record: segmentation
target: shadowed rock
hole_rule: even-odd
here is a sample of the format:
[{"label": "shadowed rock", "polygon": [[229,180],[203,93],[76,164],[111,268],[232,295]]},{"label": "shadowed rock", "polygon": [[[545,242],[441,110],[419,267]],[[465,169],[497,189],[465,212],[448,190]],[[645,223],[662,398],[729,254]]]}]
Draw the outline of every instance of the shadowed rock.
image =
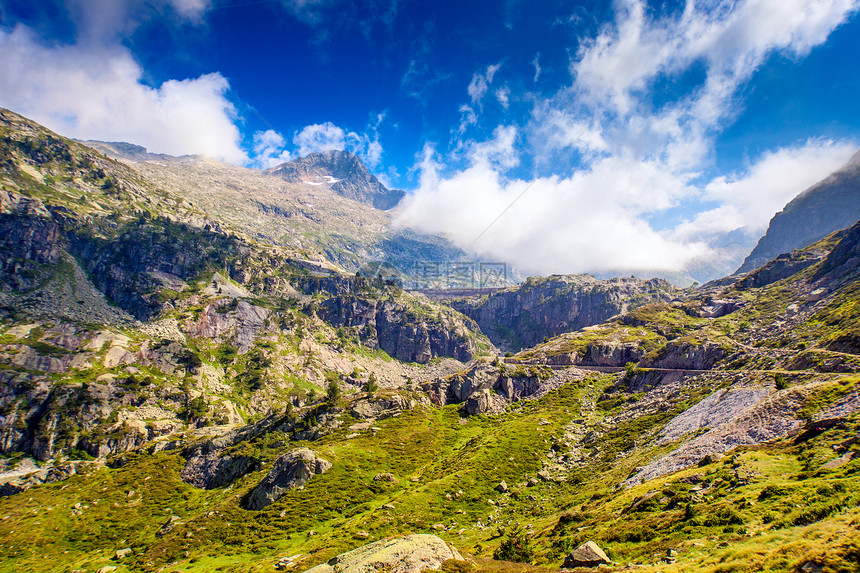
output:
[{"label": "shadowed rock", "polygon": [[271,471],[250,494],[247,503],[248,508],[254,510],[260,510],[274,502],[290,490],[302,485],[315,475],[323,473],[332,467],[331,463],[316,456],[314,452],[306,448],[300,448],[282,456],[276,461]]}]

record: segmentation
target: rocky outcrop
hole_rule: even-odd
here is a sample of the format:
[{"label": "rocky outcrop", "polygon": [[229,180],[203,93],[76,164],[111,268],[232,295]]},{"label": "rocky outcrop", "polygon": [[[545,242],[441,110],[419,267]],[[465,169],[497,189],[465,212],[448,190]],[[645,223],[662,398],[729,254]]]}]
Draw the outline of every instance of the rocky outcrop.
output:
[{"label": "rocky outcrop", "polygon": [[549,337],[601,323],[616,315],[645,304],[670,301],[679,293],[670,283],[661,279],[618,278],[601,281],[589,275],[553,275],[546,278],[530,278],[517,287],[503,290],[483,297],[473,297],[451,301],[451,306],[473,319],[494,344],[504,349],[519,350],[536,344]]},{"label": "rocky outcrop", "polygon": [[[814,279],[820,281],[825,278],[828,283],[838,283],[857,278],[860,267],[860,222],[856,222],[851,228],[847,229],[833,250],[829,253],[816,273]],[[816,295],[811,294],[810,302],[816,302]],[[819,301],[824,295],[817,297]],[[816,292],[821,292],[819,287]]]},{"label": "rocky outcrop", "polygon": [[35,486],[63,480],[77,473],[76,463],[64,463],[57,465],[50,465],[32,472],[12,472],[4,475],[0,475],[0,497],[10,496],[28,489]]},{"label": "rocky outcrop", "polygon": [[350,407],[350,412],[355,418],[364,419],[383,419],[394,416],[405,410],[411,410],[418,404],[414,399],[397,394],[394,394],[389,396],[377,398],[370,397],[362,398],[358,398],[352,401]]},{"label": "rocky outcrop", "polygon": [[675,340],[669,342],[653,356],[648,355],[638,362],[640,366],[646,368],[659,368],[683,370],[709,370],[718,362],[727,356],[729,351],[721,345],[710,342],[686,341]]},{"label": "rocky outcrop", "polygon": [[317,456],[314,452],[306,448],[300,448],[278,458],[270,472],[266,476],[250,493],[247,500],[247,507],[252,510],[261,510],[276,501],[288,491],[304,484],[314,476],[325,472],[332,467],[331,463]]},{"label": "rocky outcrop", "polygon": [[735,287],[740,290],[763,287],[786,278],[805,269],[823,259],[827,253],[821,250],[811,249],[805,249],[782,254],[751,272],[735,283]]},{"label": "rocky outcrop", "polygon": [[347,151],[332,150],[308,155],[270,169],[267,173],[295,183],[308,182],[315,184],[329,184],[332,191],[344,197],[384,210],[394,207],[406,194],[400,190],[390,190],[380,183],[377,178],[370,173],[358,157]]},{"label": "rocky outcrop", "polygon": [[260,469],[261,463],[259,459],[249,456],[238,456],[224,455],[222,450],[214,447],[200,449],[188,458],[187,462],[180,473],[182,480],[189,484],[202,489],[214,489],[228,485],[237,479],[249,473]]},{"label": "rocky outcrop", "polygon": [[389,573],[420,573],[426,570],[439,570],[442,562],[451,559],[462,561],[463,557],[455,548],[434,534],[415,534],[406,536],[384,539],[339,555],[331,559],[328,563],[319,565],[308,570],[304,573],[375,573],[382,571]]},{"label": "rocky outcrop", "polygon": [[858,151],[845,166],[800,194],[791,201],[771,219],[767,231],[736,273],[745,273],[762,266],[783,253],[789,253],[795,249],[801,249],[825,237],[833,232],[850,226],[860,219],[860,151]]},{"label": "rocky outcrop", "polygon": [[234,302],[227,299],[221,299],[214,303],[206,305],[200,316],[196,321],[185,328],[186,332],[190,337],[216,339],[227,339],[243,353],[251,347],[263,329],[270,314],[269,310],[249,303],[243,300],[239,300]]},{"label": "rocky outcrop", "polygon": [[466,411],[469,415],[486,414],[497,414],[505,411],[508,403],[505,399],[488,389],[483,389],[471,395],[466,401],[465,407]]},{"label": "rocky outcrop", "polygon": [[8,288],[21,291],[36,287],[42,279],[40,266],[56,263],[61,256],[63,238],[60,226],[51,218],[51,214],[40,201],[15,193],[0,189],[0,283]]},{"label": "rocky outcrop", "polygon": [[466,412],[471,415],[482,414],[496,414],[504,412],[510,403],[526,399],[534,399],[545,395],[552,390],[572,381],[581,379],[582,371],[575,369],[565,369],[554,373],[549,367],[530,365],[507,365],[496,362],[492,363],[478,361],[462,372],[435,380],[424,385],[423,390],[428,393],[432,402],[440,406],[448,404],[463,404]]},{"label": "rocky outcrop", "polygon": [[406,362],[426,363],[433,358],[444,356],[465,362],[471,359],[476,350],[472,337],[476,335],[467,330],[464,324],[454,325],[443,322],[441,314],[436,317],[422,317],[405,305],[394,301],[355,296],[335,296],[320,303],[319,314],[325,321],[337,327],[357,327],[363,343],[372,347],[378,347],[393,357]]}]

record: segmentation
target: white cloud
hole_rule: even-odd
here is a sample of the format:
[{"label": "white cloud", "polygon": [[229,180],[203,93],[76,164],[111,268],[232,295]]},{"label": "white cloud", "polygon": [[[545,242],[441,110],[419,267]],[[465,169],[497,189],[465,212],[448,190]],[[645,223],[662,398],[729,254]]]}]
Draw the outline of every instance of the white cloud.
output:
[{"label": "white cloud", "polygon": [[206,11],[211,7],[211,0],[170,0],[170,2],[179,14],[187,18],[194,20],[201,18]]},{"label": "white cloud", "polygon": [[299,147],[299,155],[304,156],[310,153],[332,150],[341,150],[345,149],[345,134],[344,130],[330,122],[320,124],[314,124],[306,126],[294,136],[293,143]]},{"label": "white cloud", "polygon": [[[664,270],[677,268],[689,259],[703,254],[707,248],[699,242],[682,243],[653,230],[642,220],[642,216],[670,205],[690,192],[684,181],[668,176],[658,165],[610,158],[596,163],[591,170],[565,179],[553,177],[504,182],[487,153],[474,153],[469,167],[449,177],[439,175],[440,166],[430,150],[426,150],[422,161],[421,188],[407,197],[398,211],[398,221],[423,231],[446,234],[458,245],[478,254],[508,261],[529,272],[580,272],[613,271],[630,268]],[[496,133],[497,148],[505,148],[511,133]]]},{"label": "white cloud", "polygon": [[483,98],[486,94],[491,84],[496,73],[502,64],[495,64],[489,65],[483,73],[475,73],[467,89],[467,92],[471,99],[473,105],[480,105]]},{"label": "white cloud", "polygon": [[253,148],[254,156],[251,161],[253,165],[262,169],[267,169],[279,165],[292,159],[291,153],[285,149],[286,141],[282,135],[270,129],[270,130],[256,132],[253,137]]},{"label": "white cloud", "polygon": [[498,89],[495,93],[496,97],[503,109],[508,110],[510,103],[510,94],[511,92],[509,87],[505,86]]},{"label": "white cloud", "polygon": [[677,236],[687,237],[729,232],[742,227],[758,235],[765,230],[771,217],[799,193],[822,179],[845,164],[856,150],[855,146],[849,144],[815,140],[800,146],[785,148],[766,153],[744,173],[717,177],[704,187],[704,199],[719,203],[720,207],[699,213],[693,221],[679,226],[676,231]]},{"label": "white cloud", "polygon": [[104,47],[99,45],[45,46],[39,44],[29,29],[20,26],[10,32],[0,31],[0,77],[15,78],[14,82],[0,82],[0,104],[31,118],[64,135],[82,139],[96,139],[131,142],[145,146],[151,151],[175,155],[202,154],[237,163],[245,162],[246,157],[239,144],[241,136],[235,122],[237,115],[235,107],[226,97],[229,87],[228,81],[218,73],[204,75],[194,79],[170,80],[154,88],[143,84],[144,72],[125,47]]},{"label": "white cloud", "polygon": [[308,125],[294,135],[293,144],[299,147],[298,154],[303,157],[310,153],[332,150],[345,150],[357,154],[362,158],[369,168],[374,169],[379,166],[384,151],[379,139],[377,130],[379,123],[385,118],[383,113],[377,119],[376,125],[372,125],[367,128],[373,134],[373,138],[367,133],[348,132],[330,122]]},{"label": "white cloud", "polygon": [[[601,28],[593,38],[582,40],[571,62],[571,84],[546,98],[536,97],[531,119],[521,130],[499,126],[490,142],[464,141],[457,137],[450,158],[440,158],[428,146],[420,163],[421,185],[403,204],[399,221],[422,230],[448,234],[459,246],[536,272],[621,271],[625,269],[683,270],[687,264],[718,259],[728,272],[735,263],[721,248],[718,235],[738,229],[747,237],[764,229],[770,217],[795,195],[841,165],[849,157],[853,144],[818,141],[774,150],[754,159],[744,171],[709,181],[703,174],[713,169],[715,138],[740,111],[739,89],[773,52],[802,58],[860,6],[860,0],[764,0],[687,2],[679,12],[654,16],[642,0],[617,0],[615,20]],[[555,161],[575,149],[578,162],[560,168],[578,168],[569,178],[538,177],[528,181],[507,179],[507,172],[518,160],[512,138],[526,139],[537,166],[557,172]],[[473,105],[462,108],[460,136],[475,120],[467,112],[480,104],[490,87],[492,74],[477,73],[468,88]],[[703,80],[668,97],[653,92],[661,79],[675,78],[695,68]],[[462,160],[465,149],[469,165],[456,171],[441,165]],[[697,211],[705,211],[680,224],[678,214]],[[533,61],[536,82],[541,74],[539,54]]]}]

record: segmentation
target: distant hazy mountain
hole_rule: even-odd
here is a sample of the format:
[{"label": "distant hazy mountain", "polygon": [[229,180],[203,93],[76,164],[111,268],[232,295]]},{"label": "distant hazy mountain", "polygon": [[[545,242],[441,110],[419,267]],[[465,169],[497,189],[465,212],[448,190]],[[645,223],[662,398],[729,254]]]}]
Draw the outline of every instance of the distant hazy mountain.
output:
[{"label": "distant hazy mountain", "polygon": [[739,273],[748,272],[759,267],[779,255],[806,246],[838,230],[851,226],[860,219],[860,151],[858,151],[846,165],[823,180],[804,191],[787,204],[784,209],[772,218],[766,233],[736,272]]},{"label": "distant hazy mountain", "polygon": [[305,157],[297,159],[270,169],[267,173],[280,177],[291,183],[330,184],[331,190],[344,197],[384,210],[392,208],[406,195],[402,190],[389,190],[374,177],[358,157],[347,151],[332,150],[319,153],[312,153]]}]

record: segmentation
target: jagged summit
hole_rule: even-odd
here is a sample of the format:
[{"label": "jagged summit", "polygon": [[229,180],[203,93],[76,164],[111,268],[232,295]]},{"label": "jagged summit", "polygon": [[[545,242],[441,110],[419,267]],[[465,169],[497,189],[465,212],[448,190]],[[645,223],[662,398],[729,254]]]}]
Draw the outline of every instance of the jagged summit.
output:
[{"label": "jagged summit", "polygon": [[382,185],[357,156],[347,151],[332,150],[311,154],[270,169],[266,172],[294,183],[331,184],[331,189],[340,195],[385,211],[395,206],[405,194],[402,190],[389,189]]},{"label": "jagged summit", "polygon": [[767,231],[736,273],[744,273],[755,269],[784,253],[803,247],[821,239],[833,232],[850,226],[860,219],[860,149],[844,166],[821,181],[801,193],[786,205],[784,209],[772,218]]}]

